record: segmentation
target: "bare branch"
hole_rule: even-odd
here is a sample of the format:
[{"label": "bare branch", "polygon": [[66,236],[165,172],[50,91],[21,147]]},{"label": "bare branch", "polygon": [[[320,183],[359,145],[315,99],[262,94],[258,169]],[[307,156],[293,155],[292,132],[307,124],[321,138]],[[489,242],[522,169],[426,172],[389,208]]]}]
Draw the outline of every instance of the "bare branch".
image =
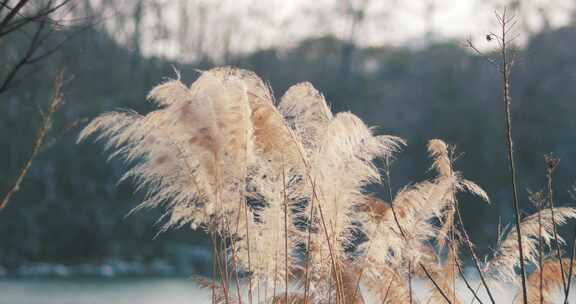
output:
[{"label": "bare branch", "polygon": [[[59,42],[52,46],[48,45],[48,41],[52,38],[57,27],[62,25],[59,20],[51,19],[52,15],[65,9],[72,0],[63,0],[54,5],[54,1],[50,1],[41,8],[26,16],[21,12],[34,3],[28,3],[28,6],[17,7],[19,6],[10,7],[7,0],[0,4],[0,8],[8,9],[15,16],[19,18],[12,17],[11,21],[4,18],[0,26],[0,38],[16,32],[24,34],[28,36],[26,26],[34,22],[38,24],[33,34],[29,36],[29,41],[22,52],[22,56],[8,68],[0,81],[0,95],[13,87],[17,77],[25,67],[34,65],[52,55],[60,49],[66,43],[91,27],[93,23],[89,22],[73,32],[62,37]],[[17,3],[22,5],[22,2]]]},{"label": "bare branch", "polygon": [[27,65],[29,60],[34,54],[39,47],[41,42],[41,35],[45,28],[45,23],[40,23],[34,35],[31,40],[25,53],[18,62],[14,65],[12,67],[2,82],[0,86],[0,94],[4,92],[8,87],[12,80],[13,81],[16,75],[20,70],[22,68]]},{"label": "bare branch", "polygon": [[[491,58],[477,48],[473,43],[470,37],[466,41],[466,46],[473,50],[475,52],[481,57],[489,63],[493,65],[495,68],[500,69],[500,67],[499,63],[492,58]],[[486,36],[489,37],[495,36],[497,35],[490,34]]]},{"label": "bare branch", "polygon": [[518,35],[512,37],[511,39],[507,37],[516,23],[514,15],[507,15],[507,9],[505,8],[502,13],[494,12],[500,26],[499,34],[489,33],[486,38],[496,38],[499,46],[498,50],[500,57],[500,64],[489,58],[476,48],[469,38],[467,45],[482,57],[487,58],[489,62],[495,66],[501,75],[501,79],[502,99],[504,107],[505,119],[505,134],[510,173],[510,180],[512,188],[512,206],[514,213],[517,236],[522,287],[522,298],[524,304],[528,304],[528,299],[526,281],[526,274],[522,241],[522,234],[520,224],[520,214],[517,190],[517,178],[512,136],[511,105],[512,100],[510,92],[510,85],[511,69],[517,57],[515,49],[509,47],[509,43],[516,39]]},{"label": "bare branch", "polygon": [[20,0],[9,12],[6,16],[0,23],[0,28],[4,28],[18,13],[26,4],[29,0]]},{"label": "bare branch", "polygon": [[0,210],[4,209],[8,204],[12,196],[20,190],[20,186],[27,174],[33,162],[39,153],[44,142],[47,134],[52,127],[53,117],[58,110],[62,103],[63,96],[62,89],[64,81],[64,73],[63,71],[59,73],[54,82],[53,93],[52,99],[46,113],[42,115],[42,124],[38,130],[32,146],[32,153],[25,164],[20,171],[14,182],[4,196],[0,204]]}]

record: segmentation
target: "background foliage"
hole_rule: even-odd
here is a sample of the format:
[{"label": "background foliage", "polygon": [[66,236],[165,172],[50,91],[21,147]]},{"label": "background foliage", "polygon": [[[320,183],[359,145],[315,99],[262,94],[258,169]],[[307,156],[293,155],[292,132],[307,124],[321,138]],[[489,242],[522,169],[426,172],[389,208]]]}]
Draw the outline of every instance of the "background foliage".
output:
[{"label": "background foliage", "polygon": [[[194,69],[206,69],[223,63],[253,70],[273,86],[278,97],[291,85],[301,81],[310,81],[325,95],[335,111],[352,111],[381,133],[397,135],[407,139],[409,145],[392,167],[392,189],[426,178],[429,166],[424,145],[430,138],[439,138],[456,145],[463,154],[455,165],[490,193],[493,204],[489,206],[475,201],[463,205],[465,222],[478,249],[485,254],[495,244],[498,223],[511,223],[510,199],[498,76],[482,59],[460,46],[458,41],[431,43],[421,47],[356,47],[348,67],[343,55],[349,50],[349,42],[330,36],[306,39],[289,48],[264,48],[241,54],[229,55],[222,61],[214,62],[207,56],[199,57],[189,63],[181,63],[158,57],[142,55],[137,49],[124,47],[99,28],[87,30],[71,41],[40,68],[29,71],[17,87],[5,93],[0,103],[0,161],[0,189],[6,189],[21,165],[26,161],[29,146],[40,121],[38,106],[44,106],[50,96],[51,78],[62,65],[74,78],[68,83],[64,106],[55,119],[55,126],[45,147],[13,202],[0,215],[0,265],[9,270],[30,262],[49,262],[71,264],[104,260],[117,257],[127,260],[144,261],[161,258],[175,264],[194,246],[209,246],[204,234],[184,228],[155,237],[158,227],[155,223],[161,213],[152,210],[124,217],[143,198],[127,184],[115,185],[123,170],[119,162],[111,161],[108,165],[99,146],[88,144],[75,145],[78,129],[88,120],[103,112],[120,108],[129,108],[144,112],[149,109],[145,99],[147,91],[167,76],[174,76],[172,66],[180,70],[186,83],[190,83],[198,74]],[[544,30],[529,37],[513,74],[513,121],[523,208],[530,210],[526,189],[537,190],[544,187],[545,179],[544,153],[552,152],[561,159],[557,177],[557,197],[560,204],[574,204],[567,191],[576,179],[573,169],[576,158],[575,105],[576,88],[573,84],[576,76],[576,28],[565,27]],[[17,36],[1,47],[15,52],[23,38]],[[9,62],[11,51],[0,52],[0,66]],[[476,200],[469,196],[460,200]]]}]

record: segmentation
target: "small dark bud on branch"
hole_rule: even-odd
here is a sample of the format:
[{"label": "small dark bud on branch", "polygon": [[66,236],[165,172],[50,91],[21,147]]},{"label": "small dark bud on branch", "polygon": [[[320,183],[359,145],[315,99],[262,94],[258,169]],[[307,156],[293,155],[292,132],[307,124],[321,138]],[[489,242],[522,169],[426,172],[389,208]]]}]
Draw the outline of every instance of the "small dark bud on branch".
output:
[{"label": "small dark bud on branch", "polygon": [[560,161],[560,159],[552,154],[551,152],[550,154],[548,154],[544,155],[544,158],[547,168],[551,171],[555,170]]}]

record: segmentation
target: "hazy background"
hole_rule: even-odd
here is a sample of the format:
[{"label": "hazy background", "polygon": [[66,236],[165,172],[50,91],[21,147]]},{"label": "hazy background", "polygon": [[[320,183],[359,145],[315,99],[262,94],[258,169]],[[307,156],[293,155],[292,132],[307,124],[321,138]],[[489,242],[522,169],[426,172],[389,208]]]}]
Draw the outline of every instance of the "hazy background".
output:
[{"label": "hazy background", "polygon": [[[526,199],[527,189],[540,190],[545,182],[543,154],[551,151],[561,159],[556,188],[559,204],[575,204],[567,192],[576,180],[576,103],[576,0],[477,1],[473,0],[385,1],[348,1],[163,0],[76,0],[63,16],[69,25],[58,29],[51,38],[55,44],[71,33],[76,33],[50,59],[24,69],[11,89],[0,95],[0,191],[7,189],[30,153],[30,147],[40,120],[39,107],[46,107],[53,77],[64,66],[70,79],[65,89],[65,105],[55,118],[54,129],[25,182],[8,207],[0,213],[0,277],[175,277],[209,272],[210,252],[205,234],[184,228],[157,235],[159,211],[142,212],[125,217],[142,198],[130,184],[115,184],[126,168],[116,160],[107,163],[100,144],[74,144],[79,129],[90,119],[103,112],[123,108],[144,112],[150,109],[144,98],[151,87],[180,70],[185,82],[190,83],[199,75],[195,70],[230,64],[255,71],[273,87],[278,98],[295,83],[309,80],[326,96],[334,111],[352,111],[381,133],[397,135],[407,139],[408,145],[391,168],[393,190],[429,176],[425,142],[437,137],[456,145],[463,154],[455,166],[487,190],[493,200],[490,206],[468,196],[461,196],[464,219],[480,254],[489,254],[496,243],[498,225],[511,223],[511,191],[508,181],[499,75],[490,65],[462,45],[469,36],[486,53],[498,45],[483,38],[489,31],[497,31],[494,12],[508,5],[517,17],[517,44],[521,51],[512,82],[514,132],[523,206],[527,213],[533,211]],[[18,59],[31,35],[25,32],[0,40],[0,76],[5,77],[6,67]],[[87,16],[93,25],[85,27]],[[374,188],[384,194],[382,186]]]}]

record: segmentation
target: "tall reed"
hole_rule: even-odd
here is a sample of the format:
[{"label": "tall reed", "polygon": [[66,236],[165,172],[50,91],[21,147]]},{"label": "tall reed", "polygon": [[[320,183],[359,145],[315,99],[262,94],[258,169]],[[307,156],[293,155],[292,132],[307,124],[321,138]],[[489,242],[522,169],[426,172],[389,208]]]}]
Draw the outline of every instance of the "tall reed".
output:
[{"label": "tall reed", "polygon": [[[292,86],[277,103],[268,86],[252,72],[229,67],[202,71],[199,77],[191,86],[184,85],[179,78],[168,80],[152,89],[148,97],[158,108],[144,115],[128,111],[111,112],[97,117],[80,134],[79,141],[92,136],[104,142],[112,157],[120,158],[132,165],[123,178],[132,180],[145,195],[144,202],[135,209],[158,207],[166,211],[164,230],[184,226],[203,230],[213,237],[216,276],[212,279],[197,278],[199,284],[213,291],[212,303],[364,303],[368,297],[382,303],[407,303],[420,301],[412,291],[411,279],[421,279],[428,283],[428,301],[435,303],[463,303],[462,291],[457,290],[457,276],[464,280],[475,299],[482,300],[463,274],[460,247],[467,246],[492,302],[491,288],[519,282],[516,267],[524,263],[538,266],[540,243],[549,247],[555,237],[562,243],[562,238],[554,233],[555,227],[576,216],[576,208],[550,206],[524,218],[501,238],[492,256],[482,264],[475,254],[472,242],[465,231],[456,198],[458,193],[469,193],[489,203],[488,194],[454,167],[454,147],[438,139],[429,140],[428,149],[434,177],[408,185],[394,194],[391,188],[389,202],[384,202],[368,191],[368,186],[383,182],[375,160],[390,160],[405,143],[400,137],[376,134],[359,118],[350,112],[332,113],[325,98],[309,82]],[[554,269],[542,266],[545,284],[554,285]],[[366,235],[367,242],[359,242],[357,235]],[[545,286],[544,300],[551,294]],[[248,299],[244,298],[243,289],[248,289]],[[532,273],[527,283],[532,286]],[[521,241],[522,256],[517,244]]]}]

